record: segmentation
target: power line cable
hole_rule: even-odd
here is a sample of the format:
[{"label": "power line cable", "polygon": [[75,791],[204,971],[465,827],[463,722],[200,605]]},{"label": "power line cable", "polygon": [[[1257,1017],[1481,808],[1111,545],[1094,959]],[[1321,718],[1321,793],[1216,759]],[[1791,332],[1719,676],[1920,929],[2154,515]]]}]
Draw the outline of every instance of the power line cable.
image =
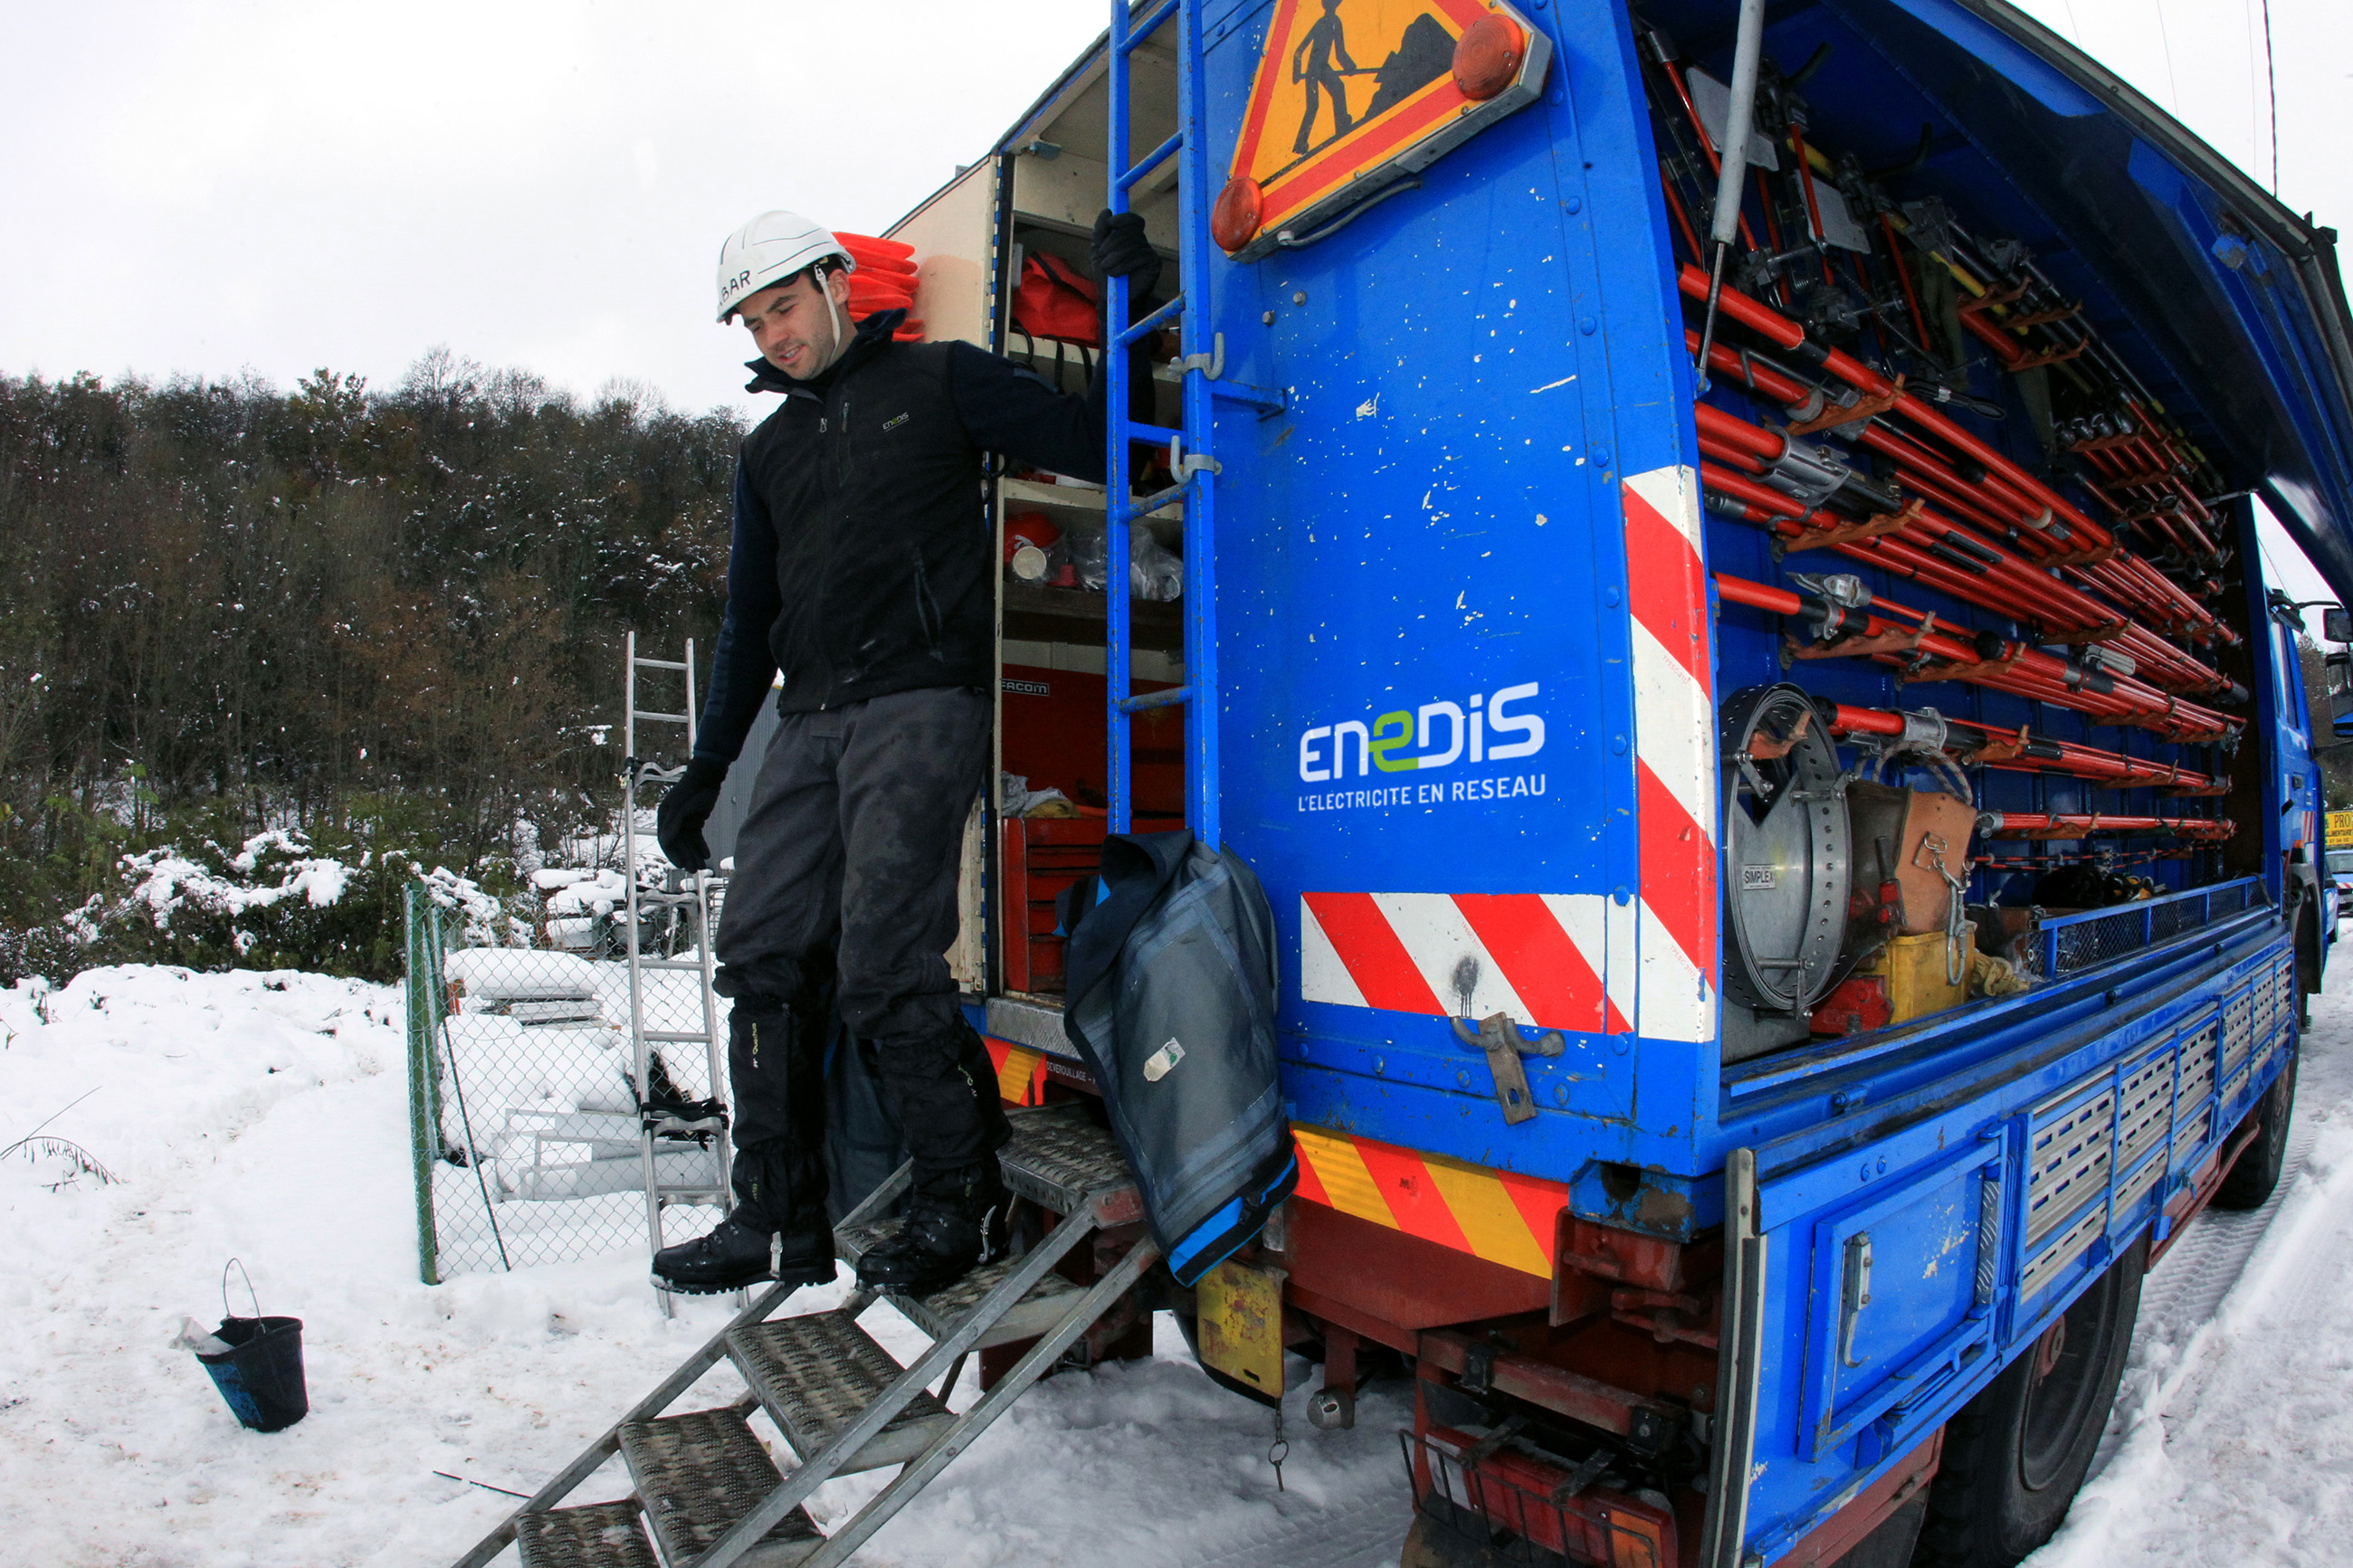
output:
[{"label": "power line cable", "polygon": [[2270,0],[2262,0],[2262,5],[2266,77],[2266,91],[2270,121],[2270,144],[2272,165],[2271,191],[2276,200],[2279,184],[2279,155],[2275,71],[2270,7]]},{"label": "power line cable", "polygon": [[2166,61],[2172,100],[2172,111],[2177,121],[2182,117],[2182,105],[2169,41],[2169,31],[2166,20],[2163,0],[2152,0],[2157,16]]}]

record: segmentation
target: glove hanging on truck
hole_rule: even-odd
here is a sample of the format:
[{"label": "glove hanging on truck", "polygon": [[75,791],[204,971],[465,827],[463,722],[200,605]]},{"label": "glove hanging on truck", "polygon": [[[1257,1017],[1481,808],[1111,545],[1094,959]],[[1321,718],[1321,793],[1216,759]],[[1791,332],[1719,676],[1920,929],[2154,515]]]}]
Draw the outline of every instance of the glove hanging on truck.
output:
[{"label": "glove hanging on truck", "polygon": [[728,764],[700,755],[690,760],[681,778],[667,790],[657,809],[657,838],[663,854],[681,869],[691,871],[708,868],[711,856],[702,828],[718,802]]}]

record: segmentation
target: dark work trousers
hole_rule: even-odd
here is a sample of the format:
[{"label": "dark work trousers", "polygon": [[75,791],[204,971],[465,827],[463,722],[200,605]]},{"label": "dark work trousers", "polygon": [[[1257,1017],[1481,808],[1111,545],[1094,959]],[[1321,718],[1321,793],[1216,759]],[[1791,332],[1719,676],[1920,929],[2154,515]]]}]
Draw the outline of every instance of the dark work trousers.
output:
[{"label": "dark work trousers", "polygon": [[731,1028],[737,1199],[779,1230],[807,1225],[824,1205],[825,1051],[835,1013],[879,1071],[884,1100],[920,1179],[981,1163],[1009,1136],[987,1051],[963,1016],[944,954],[957,935],[956,876],[965,825],[987,767],[990,703],[982,691],[950,687],[892,694],[817,713],[785,714],[763,760],[739,837],[716,942],[720,990],[735,999]]}]

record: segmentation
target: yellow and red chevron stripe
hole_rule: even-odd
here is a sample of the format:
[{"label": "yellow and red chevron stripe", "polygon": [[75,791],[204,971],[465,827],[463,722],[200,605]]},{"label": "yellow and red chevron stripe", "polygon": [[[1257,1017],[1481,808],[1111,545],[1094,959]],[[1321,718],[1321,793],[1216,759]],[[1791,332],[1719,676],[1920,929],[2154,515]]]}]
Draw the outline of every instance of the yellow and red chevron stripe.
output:
[{"label": "yellow and red chevron stripe", "polygon": [[1352,1215],[1529,1274],[1549,1279],[1554,1271],[1558,1216],[1568,1202],[1567,1185],[1296,1123],[1292,1128],[1301,1166],[1297,1195]]},{"label": "yellow and red chevron stripe", "polygon": [[1048,1057],[1045,1052],[993,1037],[982,1036],[997,1076],[1001,1099],[1018,1107],[1043,1104]]}]

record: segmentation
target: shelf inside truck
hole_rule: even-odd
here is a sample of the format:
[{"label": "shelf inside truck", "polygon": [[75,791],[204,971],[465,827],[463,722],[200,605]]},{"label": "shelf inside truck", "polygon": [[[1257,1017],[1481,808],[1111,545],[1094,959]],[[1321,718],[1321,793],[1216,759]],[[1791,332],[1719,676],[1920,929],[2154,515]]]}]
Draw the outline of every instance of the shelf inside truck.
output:
[{"label": "shelf inside truck", "polygon": [[[1004,586],[1003,633],[1008,638],[1032,641],[1102,645],[1106,641],[1107,595],[1099,592],[1009,581]],[[1131,600],[1131,637],[1135,647],[1174,651],[1183,647],[1181,603]]]}]

